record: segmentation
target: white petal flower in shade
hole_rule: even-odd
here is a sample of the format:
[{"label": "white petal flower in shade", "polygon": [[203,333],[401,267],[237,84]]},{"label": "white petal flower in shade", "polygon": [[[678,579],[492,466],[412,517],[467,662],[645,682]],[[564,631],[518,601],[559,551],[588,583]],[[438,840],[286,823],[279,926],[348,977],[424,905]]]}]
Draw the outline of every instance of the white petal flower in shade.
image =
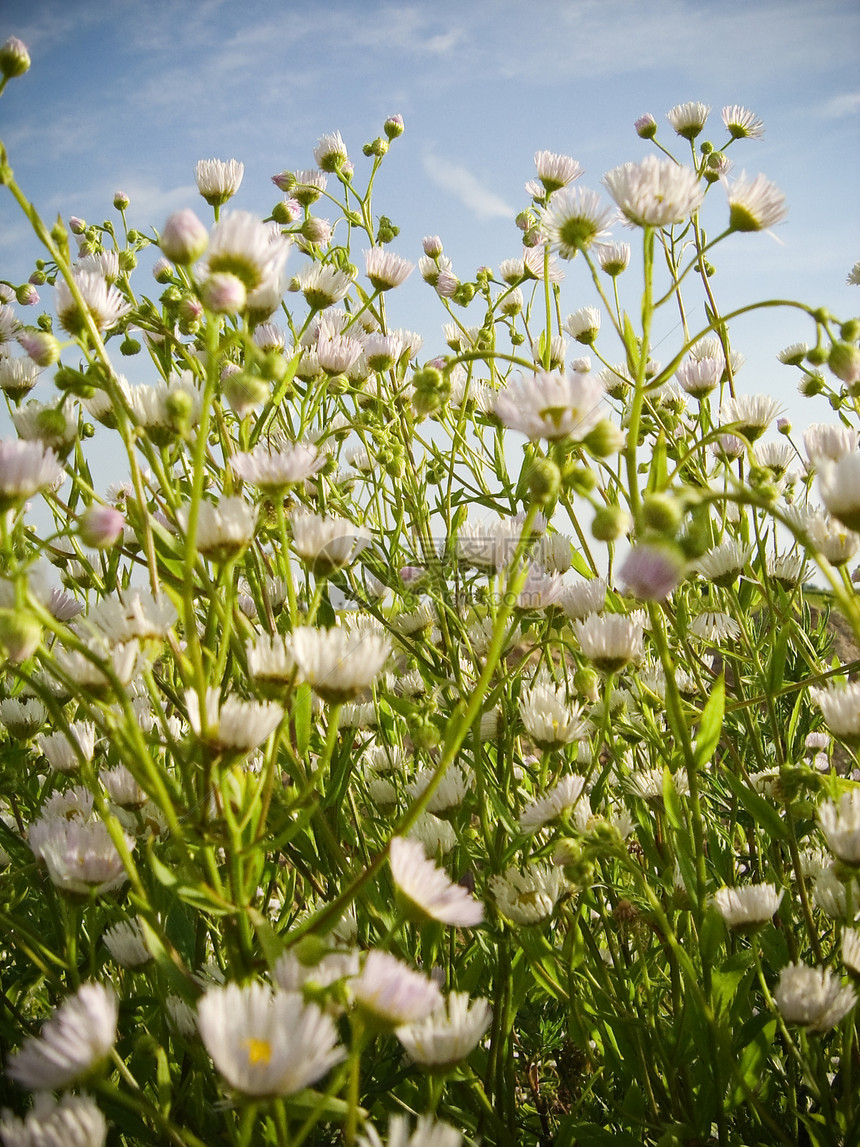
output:
[{"label": "white petal flower in shade", "polygon": [[[61,817],[42,817],[37,835],[35,823],[30,830],[30,844],[46,865],[50,879],[55,886],[65,892],[96,896],[115,891],[129,879],[123,861],[105,824],[99,820],[65,819]],[[135,839],[124,833],[125,846],[131,851],[135,846]]]},{"label": "white petal flower in shade", "polygon": [[244,173],[244,164],[234,159],[225,161],[212,158],[196,162],[195,176],[199,192],[206,202],[213,206],[220,206],[235,195],[242,181]]},{"label": "white petal flower in shade", "polygon": [[815,513],[808,519],[807,530],[811,541],[816,550],[833,565],[838,567],[850,561],[860,548],[860,534],[850,530],[835,519],[821,513]]},{"label": "white petal flower in shade", "polygon": [[727,538],[721,543],[705,553],[695,562],[695,567],[702,577],[716,585],[726,587],[733,584],[743,571],[752,554],[752,546],[743,547],[731,538]]},{"label": "white petal flower in shade", "polygon": [[1,440],[0,445],[0,513],[24,502],[38,491],[55,486],[63,479],[64,471],[53,451],[45,448],[41,441]]},{"label": "white petal flower in shade", "polygon": [[533,800],[528,804],[519,817],[520,828],[527,833],[535,832],[546,824],[566,814],[576,808],[577,820],[590,816],[591,810],[588,800],[580,800],[585,787],[585,779],[576,775],[569,775],[561,780],[543,796]]},{"label": "white petal flower in shade", "polygon": [[818,968],[799,963],[792,963],[783,968],[773,994],[775,1003],[786,1022],[803,1026],[813,1032],[825,1032],[836,1026],[855,1004],[856,996],[853,988],[843,985],[840,979],[826,968]]},{"label": "white petal flower in shade", "polygon": [[410,838],[420,841],[428,858],[447,855],[457,843],[456,832],[449,822],[429,812],[425,812],[418,817],[409,830]]},{"label": "white petal flower in shade", "polygon": [[348,565],[370,542],[370,534],[347,519],[298,512],[292,515],[290,520],[294,550],[316,576],[325,576]]},{"label": "white petal flower in shade", "polygon": [[391,1031],[400,1025],[413,1023],[424,1019],[438,1007],[442,998],[438,985],[426,976],[416,971],[389,953],[375,949],[367,953],[360,975],[351,981],[350,989],[356,1004],[368,1026],[378,1031]]},{"label": "white petal flower in shade", "polygon": [[273,701],[265,703],[244,701],[235,696],[229,696],[221,702],[219,690],[211,688],[207,690],[205,702],[207,728],[203,728],[198,693],[194,690],[188,690],[185,695],[189,722],[194,732],[209,744],[224,750],[247,753],[261,745],[279,724],[284,714],[282,707]]},{"label": "white petal flower in shade", "polygon": [[[130,312],[131,305],[116,287],[109,284],[100,273],[88,271],[74,271],[73,276],[75,285],[83,301],[84,306],[98,331],[102,333],[109,330]],[[82,313],[68,283],[64,278],[57,277],[55,304],[60,325],[71,334],[80,333],[85,327],[85,317]]]},{"label": "white petal flower in shade", "polygon": [[566,188],[553,195],[550,204],[543,213],[541,219],[542,228],[552,251],[557,252],[565,259],[573,259],[577,252],[585,250],[593,244],[603,242],[609,239],[607,228],[615,217],[615,212],[610,208],[603,206],[598,193],[582,188]]},{"label": "white petal flower in shade", "polygon": [[350,370],[362,355],[362,345],[359,340],[339,333],[321,333],[316,348],[318,362],[323,370],[330,375],[344,374]]},{"label": "white petal flower in shade", "polygon": [[568,701],[562,689],[557,689],[547,682],[539,681],[531,688],[523,691],[519,704],[521,718],[528,734],[541,749],[557,748],[584,738],[586,734],[586,726],[580,709]]},{"label": "white petal flower in shade", "polygon": [[564,586],[559,602],[560,606],[568,618],[575,620],[585,618],[591,614],[598,614],[605,608],[607,585],[604,578],[595,578],[590,580],[580,579]]},{"label": "white petal flower in shade", "polygon": [[810,698],[818,706],[831,733],[835,736],[853,741],[860,736],[860,682],[853,682],[844,686],[832,685],[819,689],[810,689]]},{"label": "white petal flower in shade", "polygon": [[525,610],[544,610],[555,604],[560,598],[563,591],[563,582],[559,573],[548,575],[538,563],[530,562],[528,566],[527,576],[519,592],[517,599],[517,608]]},{"label": "white petal flower in shade", "polygon": [[732,230],[742,232],[750,232],[769,228],[786,217],[788,210],[784,194],[760,173],[753,181],[746,178],[744,171],[739,178],[731,184],[728,191],[729,213],[729,225]]},{"label": "white petal flower in shade", "polygon": [[319,696],[331,703],[340,703],[352,699],[371,685],[382,671],[392,648],[387,637],[336,628],[327,630],[301,626],[293,632],[292,651],[302,680],[308,683]]},{"label": "white petal flower in shade", "polygon": [[838,804],[828,800],[824,801],[819,809],[819,822],[829,848],[833,855],[845,864],[853,866],[860,866],[860,789],[852,789],[841,796]]},{"label": "white petal flower in shade", "polygon": [[535,153],[534,161],[538,177],[547,193],[553,193],[577,179],[584,172],[581,166],[573,157],[542,150]]},{"label": "white petal flower in shade", "polygon": [[699,102],[688,102],[674,107],[667,113],[667,117],[676,133],[683,138],[692,139],[700,134],[707,120],[710,110],[710,106]]},{"label": "white petal flower in shade", "polygon": [[106,929],[102,936],[104,942],[114,960],[122,966],[128,968],[142,967],[153,958],[147,946],[139,919],[135,918],[122,921]]},{"label": "white petal flower in shade", "polygon": [[565,375],[556,372],[538,371],[531,379],[523,378],[506,386],[496,400],[495,413],[505,426],[524,432],[532,442],[542,438],[554,441],[565,439],[581,441],[593,430],[603,416],[604,386],[598,378],[581,374]]},{"label": "white petal flower in shade", "polygon": [[125,764],[118,764],[112,768],[99,770],[99,778],[113,804],[128,809],[139,809],[145,804],[148,798],[146,792],[139,784]]},{"label": "white petal flower in shade", "polygon": [[392,289],[402,284],[407,279],[414,269],[414,264],[408,260],[388,250],[384,247],[374,247],[364,252],[367,276],[375,289],[382,292]]},{"label": "white petal flower in shade", "polygon": [[17,358],[11,357],[0,357],[0,389],[14,401],[19,401],[34,388],[38,381],[41,371],[38,365],[32,359],[25,357]]},{"label": "white petal flower in shade", "polygon": [[709,644],[720,645],[728,645],[738,641],[741,635],[741,629],[737,621],[728,614],[721,611],[704,611],[693,619],[689,626],[689,634]]},{"label": "white petal flower in shade", "polygon": [[801,365],[808,352],[808,344],[804,342],[800,342],[791,344],[782,349],[776,356],[778,361],[786,365]]},{"label": "white petal flower in shade", "polygon": [[288,635],[274,634],[276,635],[262,635],[246,643],[246,654],[249,675],[256,684],[282,690],[292,681],[296,673],[296,665],[292,655],[291,642]]},{"label": "white petal flower in shade", "polygon": [[736,887],[724,887],[717,890],[713,897],[714,903],[728,926],[733,929],[744,930],[752,929],[771,920],[779,907],[784,891],[766,883]]},{"label": "white petal flower in shade", "polygon": [[112,692],[114,688],[113,680],[107,673],[112,673],[119,685],[124,687],[129,684],[140,666],[140,647],[137,641],[122,643],[109,647],[103,641],[93,640],[88,643],[89,656],[80,650],[55,649],[54,658],[55,666],[79,688],[86,688],[99,695]]},{"label": "white petal flower in shade", "polygon": [[198,1026],[202,1040],[217,1069],[231,1088],[246,1095],[269,1097],[291,1095],[317,1081],[334,1065],[344,1058],[334,1020],[313,1004],[306,1004],[298,993],[274,991],[262,983],[209,987],[197,1006]]},{"label": "white petal flower in shade", "polygon": [[276,492],[306,479],[317,473],[325,463],[327,457],[319,452],[314,444],[284,442],[273,446],[258,445],[251,452],[238,452],[231,456],[230,465],[236,476],[266,492]]},{"label": "white petal flower in shade", "polygon": [[724,359],[704,357],[699,360],[689,357],[676,372],[676,377],[682,388],[689,394],[697,398],[705,397],[712,392],[721,381],[725,367]]},{"label": "white petal flower in shade", "polygon": [[[217,562],[227,561],[238,556],[253,540],[256,530],[257,509],[240,496],[223,497],[217,504],[201,500],[198,510],[196,543],[197,549],[203,556]],[[178,509],[177,516],[181,529],[187,534],[191,508],[188,504]]]},{"label": "white petal flower in shade", "polygon": [[490,880],[490,889],[496,901],[499,911],[514,924],[525,925],[536,923],[550,916],[566,887],[564,876],[559,868],[532,862],[524,872],[513,866],[508,868],[505,873],[492,876]]},{"label": "white petal flower in shade", "polygon": [[631,251],[628,243],[603,243],[598,247],[597,254],[598,262],[604,272],[614,278],[624,272],[629,264]]},{"label": "white petal flower in shade", "polygon": [[446,1070],[467,1057],[474,1049],[488,1028],[492,1018],[492,1006],[483,998],[471,999],[467,993],[453,992],[446,997],[442,1005],[422,1021],[397,1028],[395,1033],[412,1061],[432,1070]]},{"label": "white petal flower in shade", "polygon": [[89,982],[82,985],[75,994],[67,999],[43,1026],[38,1036],[28,1038],[19,1051],[9,1058],[7,1074],[19,1085],[30,1090],[53,1090],[67,1087],[88,1073],[107,1057],[115,1042],[118,1010],[118,1001],[112,990],[97,982]]},{"label": "white petal flower in shade", "polygon": [[37,738],[37,747],[54,771],[64,773],[74,772],[84,762],[92,761],[93,757],[95,738],[95,725],[90,722],[73,722],[68,727],[68,732],[62,731],[44,735]]},{"label": "white petal flower in shade", "polygon": [[27,441],[38,441],[44,447],[53,449],[64,455],[75,441],[78,433],[78,423],[77,412],[69,398],[58,405],[50,403],[43,404],[31,399],[27,404],[11,412],[12,420],[20,438]]},{"label": "white petal flower in shade", "polygon": [[833,919],[844,920],[848,914],[848,899],[846,886],[836,875],[832,868],[826,868],[815,877],[812,887],[812,895],[815,906],[826,915]]},{"label": "white petal flower in shade", "polygon": [[764,134],[764,122],[757,118],[753,112],[739,105],[731,105],[723,108],[721,114],[723,122],[733,139],[743,138],[758,139],[762,138]]},{"label": "white petal flower in shade", "polygon": [[115,597],[103,598],[87,613],[86,624],[93,627],[105,640],[111,643],[139,640],[159,640],[165,638],[177,620],[177,609],[165,594],[155,595],[144,589],[130,588],[118,591]]},{"label": "white petal flower in shade", "polygon": [[225,215],[212,231],[206,261],[207,275],[226,274],[235,275],[249,292],[278,277],[283,269],[289,252],[289,243],[275,224],[264,223],[251,213],[236,211]]},{"label": "white petal flower in shade", "polygon": [[[12,342],[15,338],[19,330],[21,325],[12,308],[4,302],[0,302],[0,345]],[[14,291],[11,296],[14,297]]]},{"label": "white petal flower in shade", "polygon": [[445,872],[426,857],[423,845],[418,841],[395,836],[390,843],[389,859],[393,880],[398,892],[408,904],[408,911],[422,919],[431,918],[448,925],[464,928],[477,926],[483,919],[483,905],[472,897],[465,887],[452,883]]},{"label": "white petal flower in shade", "polygon": [[107,1124],[104,1116],[90,1096],[66,1094],[58,1100],[48,1093],[40,1092],[35,1096],[32,1110],[22,1119],[17,1119],[7,1110],[0,1117],[0,1139],[5,1147],[104,1147],[107,1134]]},{"label": "white petal flower in shade", "polygon": [[407,1117],[400,1115],[395,1115],[390,1118],[388,1129],[388,1138],[385,1144],[375,1128],[367,1126],[365,1136],[358,1138],[359,1147],[460,1147],[463,1135],[447,1123],[435,1122],[431,1115],[423,1115],[418,1118],[415,1131],[410,1135]]},{"label": "white petal flower in shade", "polygon": [[659,159],[651,154],[639,163],[626,163],[606,173],[603,182],[630,225],[663,227],[686,220],[700,207],[704,196],[704,188],[693,170],[668,159]]},{"label": "white petal flower in shade", "polygon": [[845,928],[842,933],[842,959],[847,969],[856,976],[860,976],[860,930],[853,928]]},{"label": "white petal flower in shade", "polygon": [[574,630],[584,656],[598,668],[608,672],[619,670],[629,663],[640,659],[643,652],[643,626],[634,619],[620,614],[591,614],[585,620],[574,622]]},{"label": "white petal flower in shade", "polygon": [[[473,774],[463,769],[460,765],[453,764],[448,767],[430,799],[426,810],[440,817],[456,809],[462,804],[468,788],[474,779]],[[407,787],[408,794],[414,799],[421,797],[433,779],[436,772],[431,768],[424,768]]]},{"label": "white petal flower in shade", "polygon": [[788,591],[794,588],[805,580],[809,568],[804,553],[767,553],[765,564],[768,577]]},{"label": "white petal flower in shade", "polygon": [[848,528],[860,532],[860,453],[856,452],[844,455],[836,462],[822,463],[820,467],[819,482],[819,493],[828,511]]},{"label": "white petal flower in shade", "polygon": [[[359,953],[352,949],[329,951],[314,963],[302,963],[293,949],[288,949],[278,958],[273,969],[273,978],[281,989],[288,992],[303,992],[307,990],[317,991],[327,989],[341,981],[352,979],[359,974]],[[326,1005],[328,1010],[340,1010],[330,1000]]]}]

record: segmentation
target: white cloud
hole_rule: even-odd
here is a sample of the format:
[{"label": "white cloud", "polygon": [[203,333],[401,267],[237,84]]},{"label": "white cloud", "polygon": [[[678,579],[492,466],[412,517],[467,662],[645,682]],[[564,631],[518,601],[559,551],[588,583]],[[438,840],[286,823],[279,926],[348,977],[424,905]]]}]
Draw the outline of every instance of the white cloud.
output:
[{"label": "white cloud", "polygon": [[836,96],[827,101],[822,110],[823,115],[830,119],[841,118],[855,114],[860,110],[860,91],[846,93]]},{"label": "white cloud", "polygon": [[424,169],[432,181],[439,187],[451,193],[469,210],[479,219],[505,218],[510,219],[516,214],[516,209],[512,207],[493,191],[483,185],[479,179],[466,167],[434,155],[427,155],[423,160]]}]

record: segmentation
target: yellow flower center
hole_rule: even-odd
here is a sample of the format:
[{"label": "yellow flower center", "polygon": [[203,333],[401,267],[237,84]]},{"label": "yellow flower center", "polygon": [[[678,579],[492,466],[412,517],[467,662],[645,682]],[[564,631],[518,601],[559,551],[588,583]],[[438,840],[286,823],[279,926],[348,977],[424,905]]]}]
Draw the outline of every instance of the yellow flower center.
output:
[{"label": "yellow flower center", "polygon": [[247,1050],[249,1065],[256,1066],[260,1064],[268,1064],[271,1059],[272,1048],[270,1041],[249,1037],[244,1041],[244,1045]]}]

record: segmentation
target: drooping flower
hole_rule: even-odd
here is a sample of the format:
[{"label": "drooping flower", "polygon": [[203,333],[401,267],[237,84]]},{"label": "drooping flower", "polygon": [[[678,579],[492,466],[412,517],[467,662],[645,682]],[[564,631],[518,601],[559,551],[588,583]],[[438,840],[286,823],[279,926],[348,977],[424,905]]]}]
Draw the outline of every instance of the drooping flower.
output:
[{"label": "drooping flower", "polygon": [[750,232],[769,228],[784,219],[788,211],[784,194],[761,174],[749,181],[743,171],[740,177],[731,184],[728,191],[728,198],[730,210],[729,221],[730,229],[741,232]]},{"label": "drooping flower", "polygon": [[238,190],[244,176],[244,164],[234,159],[225,161],[212,158],[196,162],[195,175],[199,193],[212,206],[220,206],[229,200]]},{"label": "drooping flower", "polygon": [[422,1020],[435,1010],[442,998],[438,985],[426,976],[416,971],[392,955],[379,949],[374,949],[367,953],[360,975],[350,982],[350,989],[358,1009],[369,1026],[378,1031],[391,1031],[400,1026]]},{"label": "drooping flower", "polygon": [[44,1091],[65,1088],[88,1074],[109,1054],[115,1042],[118,1010],[118,1001],[112,990],[97,982],[87,982],[62,1004],[43,1026],[38,1036],[28,1038],[19,1051],[10,1058],[7,1068],[8,1075],[21,1086],[30,1090]]},{"label": "drooping flower", "polygon": [[805,1027],[812,1032],[825,1032],[836,1026],[856,1003],[856,994],[851,986],[843,986],[838,976],[825,968],[818,968],[799,963],[790,963],[783,968],[774,994],[774,1000],[785,1021]]},{"label": "drooping flower", "polygon": [[626,163],[607,173],[603,182],[630,225],[662,227],[687,220],[702,204],[704,189],[694,170],[669,160],[650,155],[638,163]]},{"label": "drooping flower", "polygon": [[209,987],[197,1006],[198,1026],[202,1040],[218,1071],[233,1089],[247,1095],[266,1097],[291,1095],[315,1082],[344,1057],[333,1019],[313,1004],[305,1004],[299,993],[274,991],[262,983],[232,984]]},{"label": "drooping flower", "polygon": [[432,918],[444,924],[463,928],[474,927],[483,920],[483,905],[472,897],[466,888],[451,882],[444,871],[426,858],[423,845],[419,841],[396,837],[391,840],[389,858],[393,880],[399,893],[408,903],[409,908],[421,918]]},{"label": "drooping flower", "polygon": [[486,999],[470,999],[467,993],[452,992],[445,999],[442,1005],[421,1021],[398,1027],[395,1033],[412,1061],[432,1070],[440,1071],[451,1067],[467,1057],[477,1045],[492,1020],[492,1007]]}]

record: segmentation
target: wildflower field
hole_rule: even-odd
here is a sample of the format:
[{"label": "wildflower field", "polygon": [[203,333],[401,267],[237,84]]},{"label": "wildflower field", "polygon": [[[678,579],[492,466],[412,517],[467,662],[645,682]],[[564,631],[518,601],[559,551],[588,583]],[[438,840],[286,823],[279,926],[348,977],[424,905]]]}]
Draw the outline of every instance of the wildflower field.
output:
[{"label": "wildflower field", "polygon": [[[860,320],[792,300],[768,299],[732,310],[711,285],[722,244],[782,221],[785,197],[765,176],[740,173],[764,127],[749,109],[688,103],[636,121],[633,159],[600,176],[566,155],[537,151],[508,260],[462,281],[436,235],[410,253],[372,197],[405,123],[396,114],[353,156],[338,132],[320,138],[307,169],[277,173],[269,219],[241,210],[242,163],[206,158],[195,169],[201,199],[165,219],[141,220],[120,191],[103,222],[42,221],[0,143],[0,194],[14,197],[34,230],[33,276],[23,284],[0,279],[0,384],[16,436],[0,440],[0,1139],[4,1147],[275,1146],[831,1147],[860,1143],[860,1050],[857,1039],[860,686],[860,608],[851,573],[860,544]],[[798,341],[779,351],[787,383],[809,398],[810,424],[796,432],[776,399],[747,384],[731,321],[778,305],[792,314]],[[398,289],[415,267],[439,303],[440,326],[421,335],[398,325]],[[13,37],[0,48],[0,93],[31,66],[26,46]],[[567,298],[563,268],[574,258],[589,267],[592,296]],[[121,479],[106,487],[97,463],[109,440],[125,461]],[[679,326],[653,359],[652,330],[670,312]]]}]

